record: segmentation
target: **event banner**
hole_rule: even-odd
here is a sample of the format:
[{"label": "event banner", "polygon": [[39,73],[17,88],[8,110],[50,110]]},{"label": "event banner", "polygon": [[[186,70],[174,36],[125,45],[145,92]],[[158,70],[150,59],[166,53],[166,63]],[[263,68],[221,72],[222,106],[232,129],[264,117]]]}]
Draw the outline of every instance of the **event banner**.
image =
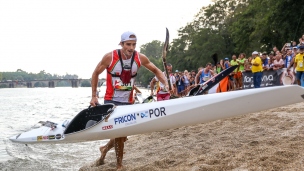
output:
[{"label": "event banner", "polygon": [[[268,70],[264,71],[263,72],[262,80],[261,84],[261,87],[265,87],[276,86],[283,85],[283,82],[281,81],[281,77],[284,72],[280,71]],[[247,72],[243,72],[243,89],[247,89],[254,88],[253,81],[253,73],[249,71],[245,71]]]}]

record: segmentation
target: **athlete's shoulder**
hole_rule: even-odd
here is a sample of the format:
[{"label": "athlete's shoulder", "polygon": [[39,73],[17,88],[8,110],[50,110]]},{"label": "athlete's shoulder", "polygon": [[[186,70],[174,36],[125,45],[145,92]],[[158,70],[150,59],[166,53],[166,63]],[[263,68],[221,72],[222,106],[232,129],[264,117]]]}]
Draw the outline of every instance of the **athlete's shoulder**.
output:
[{"label": "athlete's shoulder", "polygon": [[139,52],[137,52],[139,57],[142,58],[147,58],[147,56],[146,55]]},{"label": "athlete's shoulder", "polygon": [[147,56],[139,52],[138,51],[138,55],[140,60],[143,65],[150,63],[149,62],[149,60]]},{"label": "athlete's shoulder", "polygon": [[198,71],[197,75],[201,75],[202,73],[205,69],[202,69]]},{"label": "athlete's shoulder", "polygon": [[108,64],[109,66],[112,60],[112,52],[107,52],[109,53],[106,53],[103,57],[101,61],[101,63],[108,66]]}]

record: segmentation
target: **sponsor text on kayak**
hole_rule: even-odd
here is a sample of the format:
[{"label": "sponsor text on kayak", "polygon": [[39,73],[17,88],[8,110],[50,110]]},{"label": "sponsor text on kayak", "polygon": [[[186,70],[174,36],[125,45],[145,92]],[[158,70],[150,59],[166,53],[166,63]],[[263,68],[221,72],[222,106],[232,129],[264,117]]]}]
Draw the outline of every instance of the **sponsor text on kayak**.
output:
[{"label": "sponsor text on kayak", "polygon": [[149,114],[151,119],[154,114],[155,117],[166,116],[165,109],[165,107],[159,107],[161,108],[149,109]]},{"label": "sponsor text on kayak", "polygon": [[123,116],[115,118],[114,119],[115,125],[117,124],[126,123],[124,124],[128,125],[136,123],[136,114],[134,113],[135,114],[130,114]]},{"label": "sponsor text on kayak", "polygon": [[103,125],[102,130],[106,130],[114,128],[113,127],[113,125],[106,125],[108,126],[104,126]]}]

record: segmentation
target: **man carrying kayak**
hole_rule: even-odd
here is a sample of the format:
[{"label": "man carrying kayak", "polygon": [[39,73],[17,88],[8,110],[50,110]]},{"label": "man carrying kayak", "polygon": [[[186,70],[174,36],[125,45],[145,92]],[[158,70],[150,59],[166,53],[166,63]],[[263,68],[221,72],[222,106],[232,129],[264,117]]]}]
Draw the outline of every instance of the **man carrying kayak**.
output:
[{"label": "man carrying kayak", "polygon": [[[133,94],[135,79],[138,69],[142,65],[155,74],[159,81],[168,89],[168,84],[166,79],[163,73],[152,63],[149,60],[145,55],[135,51],[137,39],[136,35],[132,32],[127,31],[122,34],[120,43],[121,49],[114,50],[104,55],[103,57],[96,67],[92,75],[92,79],[91,83],[92,87],[92,98],[90,102],[91,105],[94,106],[99,103],[96,94],[98,81],[98,77],[105,69],[107,73],[106,84],[106,92],[104,98],[104,104],[111,103],[118,105],[131,105],[133,101]],[[110,140],[105,146],[100,147],[101,156],[97,164],[104,164],[104,160],[108,151],[114,147],[116,155],[117,163],[117,169],[123,169],[122,161],[123,157],[124,143],[127,139],[127,137],[119,137]]]}]

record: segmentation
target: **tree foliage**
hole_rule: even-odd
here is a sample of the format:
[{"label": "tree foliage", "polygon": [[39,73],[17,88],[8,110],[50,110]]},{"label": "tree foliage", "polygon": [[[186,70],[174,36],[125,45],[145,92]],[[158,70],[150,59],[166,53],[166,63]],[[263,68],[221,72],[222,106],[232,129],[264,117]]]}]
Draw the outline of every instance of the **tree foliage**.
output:
[{"label": "tree foliage", "polygon": [[38,73],[29,73],[18,68],[16,72],[0,72],[0,81],[10,80],[21,81],[38,80],[42,80],[59,79],[78,79],[78,75],[74,74],[73,75],[66,73],[66,75],[60,75],[47,73],[43,70]]},{"label": "tree foliage", "polygon": [[285,0],[287,1],[279,0],[251,0],[247,8],[240,12],[235,15],[238,20],[231,25],[230,28],[231,34],[237,50],[242,51],[250,52],[254,49],[260,50],[270,50],[273,46],[277,46],[280,48],[287,42],[298,41],[298,38],[303,34],[304,20],[304,13],[303,15],[304,6],[303,2],[295,0]]},{"label": "tree foliage", "polygon": [[222,60],[225,57],[229,57],[233,54],[245,53],[250,55],[254,50],[261,51],[270,51],[274,45],[280,48],[287,42],[294,40],[298,40],[302,33],[304,25],[304,5],[301,1],[293,0],[289,0],[285,1],[281,0],[215,0],[214,3],[202,8],[191,22],[178,30],[179,35],[178,38],[173,40],[169,51],[168,58],[178,70],[196,70],[199,66],[203,66],[209,62],[213,62],[211,56],[216,52]]},{"label": "tree foliage", "polygon": [[[159,68],[163,68],[162,63],[162,59],[161,57],[162,53],[163,43],[159,41],[155,40],[153,40],[153,41],[143,45],[140,48],[140,52],[144,54],[148,57],[151,62]],[[141,67],[138,72],[137,79],[137,85],[145,86],[149,85],[150,81],[154,76],[154,74],[145,68],[143,67]]]}]

